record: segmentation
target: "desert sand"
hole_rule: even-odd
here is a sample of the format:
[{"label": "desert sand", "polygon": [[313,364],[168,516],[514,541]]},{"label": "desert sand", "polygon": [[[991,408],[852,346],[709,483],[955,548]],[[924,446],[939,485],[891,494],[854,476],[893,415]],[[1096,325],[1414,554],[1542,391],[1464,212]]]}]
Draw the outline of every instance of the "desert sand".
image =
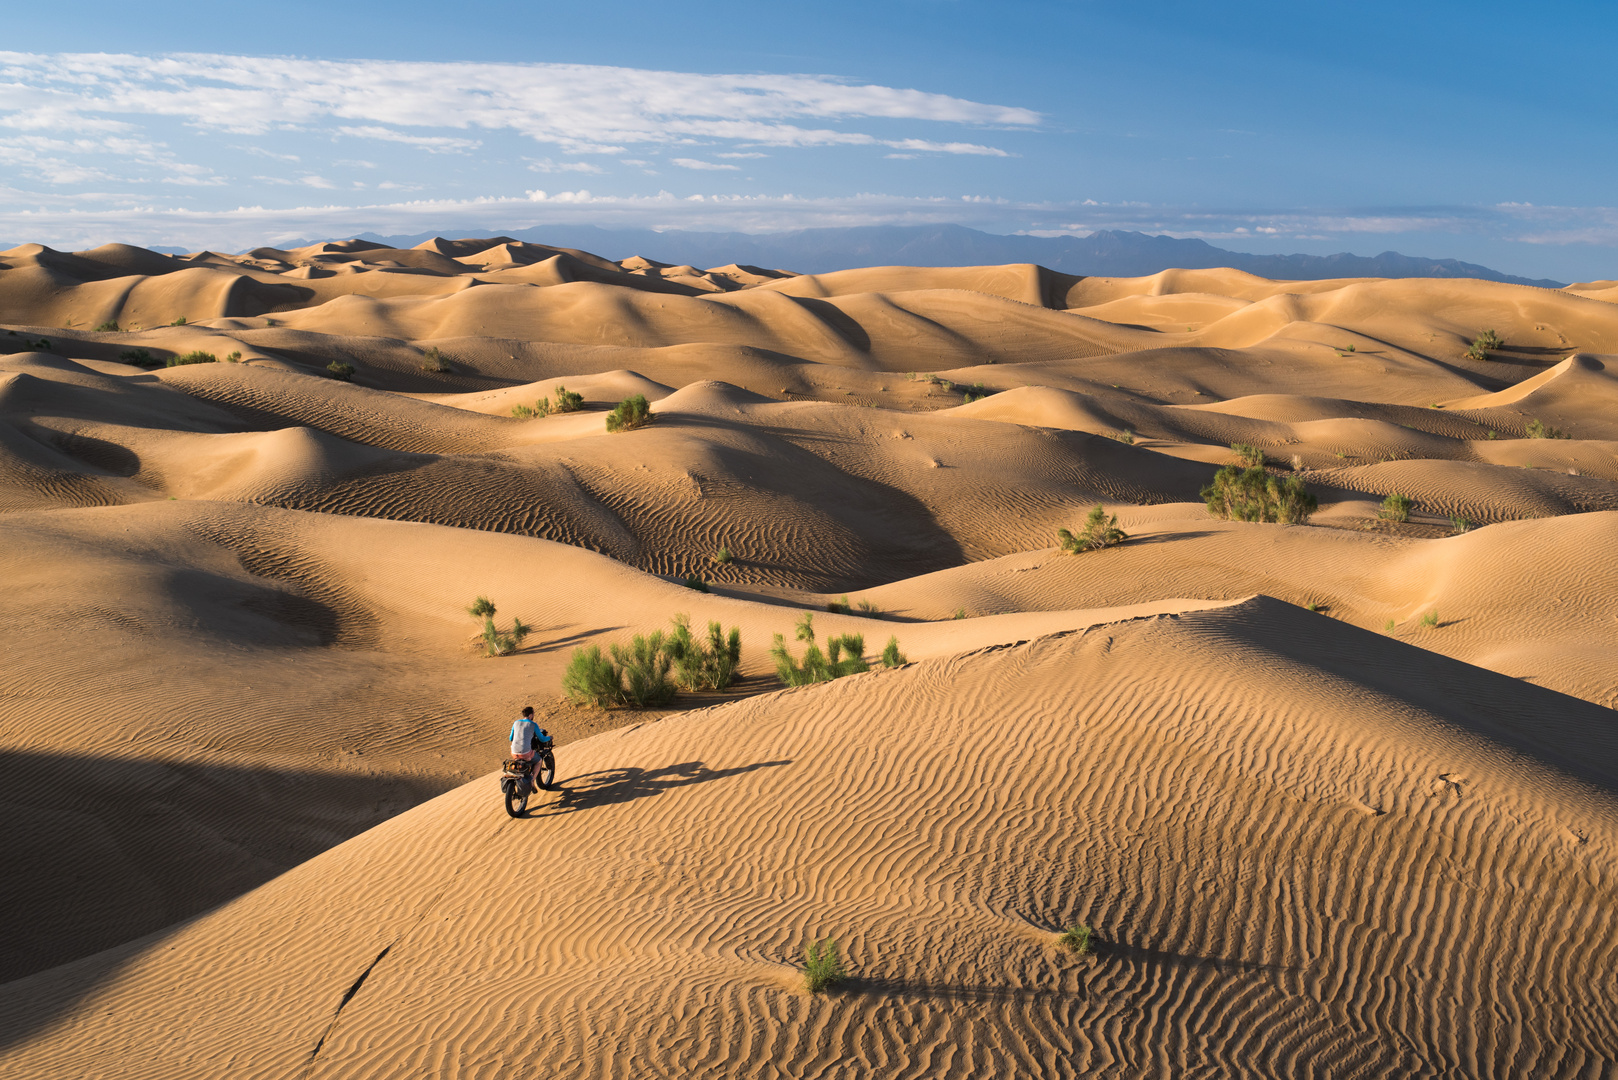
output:
[{"label": "desert sand", "polygon": [[[0,255],[0,780],[4,785],[0,1069],[6,1076],[1599,1076],[1618,1068],[1618,676],[1618,291],[1607,281],[1556,290],[1458,280],[1272,282],[1229,270],[1168,271],[1145,279],[1074,278],[1033,266],[862,269],[810,276],[750,265],[697,269],[491,238],[169,256],[118,244],[70,254],[30,244]],[[560,696],[571,651],[665,627],[676,612],[742,630],[742,680],[656,710],[584,708]],[[1307,526],[1217,520],[1198,493],[1245,443],[1320,500]],[[895,635],[908,664],[783,690],[766,650],[807,609],[823,634],[862,633],[871,656]],[[507,722],[524,703],[558,736],[558,788],[510,820],[495,785]],[[514,656],[484,658],[465,606],[482,593],[536,631]],[[805,943],[828,936],[842,945],[851,979],[811,996],[797,972]],[[1118,515],[1127,543],[1074,556],[1055,546],[1098,503]],[[651,400],[652,424],[612,435],[606,409],[637,392]],[[559,383],[584,396],[580,412],[518,417]],[[1060,950],[1056,933],[1081,921],[1097,931],[1094,957]],[[1408,522],[1378,515],[1394,492],[1416,500]],[[1485,328],[1505,342],[1483,361],[1464,354]]]}]

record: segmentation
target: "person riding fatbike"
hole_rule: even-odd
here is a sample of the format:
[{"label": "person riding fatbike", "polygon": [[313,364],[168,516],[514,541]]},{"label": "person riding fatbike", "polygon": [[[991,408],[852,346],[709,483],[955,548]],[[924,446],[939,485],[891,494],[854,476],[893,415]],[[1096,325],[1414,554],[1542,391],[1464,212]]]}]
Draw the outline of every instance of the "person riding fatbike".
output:
[{"label": "person riding fatbike", "polygon": [[510,733],[510,749],[512,757],[516,760],[534,763],[541,748],[550,746],[551,738],[548,733],[539,727],[533,718],[534,710],[532,706],[523,707],[520,717],[512,725]]}]

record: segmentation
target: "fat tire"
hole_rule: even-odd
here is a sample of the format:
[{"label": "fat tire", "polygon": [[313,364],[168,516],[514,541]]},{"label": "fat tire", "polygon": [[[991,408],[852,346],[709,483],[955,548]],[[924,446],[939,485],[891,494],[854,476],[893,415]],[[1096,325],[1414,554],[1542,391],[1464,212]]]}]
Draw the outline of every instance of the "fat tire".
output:
[{"label": "fat tire", "polygon": [[506,786],[504,793],[504,803],[507,814],[513,818],[519,818],[525,815],[528,799],[528,794],[521,782],[517,781]]},{"label": "fat tire", "polygon": [[541,789],[550,791],[553,787],[555,768],[554,756],[548,750],[541,754],[535,770],[535,783]]}]

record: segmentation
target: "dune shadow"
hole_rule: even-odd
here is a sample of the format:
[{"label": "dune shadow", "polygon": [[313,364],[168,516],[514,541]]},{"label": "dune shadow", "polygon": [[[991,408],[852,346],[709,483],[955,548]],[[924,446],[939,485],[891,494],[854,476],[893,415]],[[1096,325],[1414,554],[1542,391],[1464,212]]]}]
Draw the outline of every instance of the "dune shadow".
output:
[{"label": "dune shadow", "polygon": [[1073,992],[1051,988],[1024,987],[984,984],[961,984],[875,977],[851,977],[835,987],[836,994],[894,997],[917,997],[931,1000],[966,1003],[1004,1003],[1033,1004],[1058,1001],[1087,996],[1085,989]]},{"label": "dune shadow", "polygon": [[563,637],[552,639],[540,645],[531,646],[519,651],[525,654],[541,654],[557,651],[579,643],[595,639],[600,635],[626,629],[627,627],[621,625],[596,628],[582,631]]},{"label": "dune shadow", "polygon": [[763,769],[792,764],[789,758],[724,769],[709,769],[701,761],[690,761],[654,769],[644,769],[632,767],[604,770],[573,777],[559,785],[559,797],[530,811],[526,816],[530,818],[554,817],[609,806],[660,795],[666,791],[735,776]]}]

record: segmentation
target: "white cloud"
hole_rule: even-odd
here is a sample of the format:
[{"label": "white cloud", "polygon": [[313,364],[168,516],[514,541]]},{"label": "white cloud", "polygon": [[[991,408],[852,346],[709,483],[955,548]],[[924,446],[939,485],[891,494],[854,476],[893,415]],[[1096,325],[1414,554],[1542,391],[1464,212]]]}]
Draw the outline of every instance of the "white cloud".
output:
[{"label": "white cloud", "polygon": [[527,159],[530,163],[528,167],[531,171],[550,174],[555,173],[572,172],[590,174],[601,174],[605,171],[598,166],[588,162],[557,162],[545,157],[545,159]]},{"label": "white cloud", "polygon": [[481,141],[454,137],[412,135],[382,126],[342,126],[337,129],[341,135],[405,144],[432,153],[451,153],[466,152],[481,147]]},{"label": "white cloud", "polygon": [[724,152],[714,155],[717,157],[727,159],[757,159],[766,158],[771,156],[760,152]]},{"label": "white cloud", "polygon": [[740,167],[735,165],[714,163],[701,160],[682,157],[671,159],[671,163],[682,168],[705,171],[740,171]]},{"label": "white cloud", "polygon": [[[0,52],[0,125],[57,132],[126,129],[132,116],[169,117],[203,129],[248,133],[313,128],[331,120],[352,122],[344,133],[408,143],[427,149],[465,149],[476,140],[433,142],[397,131],[400,127],[505,130],[576,152],[619,153],[629,145],[678,145],[696,140],[741,140],[759,145],[796,146],[874,143],[909,148],[865,133],[795,123],[881,120],[1030,128],[1040,123],[1041,114],[1025,108],[989,104],[918,90],[858,84],[820,75],[702,74],[569,64],[457,63],[364,60],[338,61],[203,54],[43,54]],[[949,153],[1002,153],[967,143],[937,143],[924,148]]]}]

